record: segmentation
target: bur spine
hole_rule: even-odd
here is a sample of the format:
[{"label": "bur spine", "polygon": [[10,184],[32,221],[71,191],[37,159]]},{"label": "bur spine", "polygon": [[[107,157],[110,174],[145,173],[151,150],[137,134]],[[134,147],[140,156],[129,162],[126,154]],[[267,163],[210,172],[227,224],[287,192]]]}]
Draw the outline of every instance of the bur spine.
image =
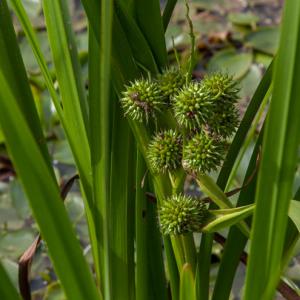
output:
[{"label": "bur spine", "polygon": [[226,152],[227,144],[224,140],[220,140],[216,139],[205,132],[201,132],[196,134],[188,141],[184,147],[183,152],[183,166],[188,172],[195,173],[202,173],[200,174],[208,173],[218,168],[221,164],[223,160],[224,156]]},{"label": "bur spine", "polygon": [[169,129],[171,130],[165,130],[158,133],[153,137],[148,147],[148,152],[147,154],[150,165],[154,173],[164,173],[167,171],[173,171],[180,167],[182,158],[182,136],[175,130]]},{"label": "bur spine", "polygon": [[165,105],[164,98],[158,85],[157,82],[146,79],[141,79],[133,82],[128,85],[123,93],[121,100],[121,104],[123,108],[126,115],[133,120],[141,122],[145,119],[147,123],[150,117],[155,118],[157,113],[161,111]]},{"label": "bur spine", "polygon": [[204,202],[200,200],[186,195],[178,194],[179,195],[174,195],[164,200],[161,204],[159,211],[159,216],[160,226],[161,232],[165,235],[178,235],[193,232],[200,232],[207,217],[208,211]]}]

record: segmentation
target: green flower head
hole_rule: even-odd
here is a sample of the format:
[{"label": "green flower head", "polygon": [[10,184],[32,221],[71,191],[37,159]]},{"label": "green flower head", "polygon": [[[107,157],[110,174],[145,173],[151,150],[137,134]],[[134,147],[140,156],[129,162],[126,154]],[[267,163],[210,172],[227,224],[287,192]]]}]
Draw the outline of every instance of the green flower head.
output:
[{"label": "green flower head", "polygon": [[218,104],[220,105],[215,105],[213,111],[211,118],[207,122],[209,129],[213,135],[224,138],[228,138],[234,134],[239,124],[239,114],[238,110],[235,105],[228,105],[220,103]]},{"label": "green flower head", "polygon": [[155,117],[156,113],[161,111],[165,105],[163,96],[156,82],[148,81],[150,80],[140,79],[130,84],[123,93],[123,97],[121,99],[121,103],[126,115],[128,115],[132,120],[136,120],[140,122],[144,120],[148,121],[150,117]]},{"label": "green flower head", "polygon": [[186,78],[182,71],[177,68],[173,67],[164,70],[163,73],[158,75],[157,80],[160,89],[161,89],[162,93],[165,98],[168,103],[172,97],[172,96],[176,95],[179,91],[184,85],[186,81]]},{"label": "green flower head", "polygon": [[200,132],[202,133],[198,133],[188,141],[183,150],[183,159],[182,164],[185,169],[194,173],[207,173],[213,170],[217,169],[217,167],[221,165],[226,149],[227,143],[221,140],[215,139],[204,132]]},{"label": "green flower head", "polygon": [[237,95],[239,91],[236,81],[234,81],[232,77],[226,74],[222,73],[214,73],[203,77],[205,78],[201,81],[201,85],[206,96],[212,100],[217,100],[228,101],[232,103],[236,102],[238,97]]},{"label": "green flower head", "polygon": [[195,82],[191,82],[190,84],[184,87],[180,90],[178,94],[173,97],[173,107],[176,119],[179,124],[180,125],[188,129],[201,128],[201,126],[205,125],[210,115],[212,107],[212,101],[206,96],[200,83]]},{"label": "green flower head", "polygon": [[177,235],[192,232],[200,232],[208,213],[208,211],[204,202],[200,200],[187,196],[181,194],[177,195],[174,195],[164,200],[161,204],[159,211],[160,228],[162,233],[165,235],[171,234],[172,235]]},{"label": "green flower head", "polygon": [[149,145],[147,154],[151,168],[156,173],[164,173],[167,171],[172,171],[176,169],[181,166],[182,152],[182,137],[177,131],[173,130],[167,130],[158,133],[155,135]]}]

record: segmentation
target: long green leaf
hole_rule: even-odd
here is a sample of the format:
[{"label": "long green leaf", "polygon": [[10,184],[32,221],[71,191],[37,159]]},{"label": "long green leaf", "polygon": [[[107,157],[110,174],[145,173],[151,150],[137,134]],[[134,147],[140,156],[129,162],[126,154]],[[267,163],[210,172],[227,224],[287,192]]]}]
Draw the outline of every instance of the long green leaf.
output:
[{"label": "long green leaf", "polygon": [[81,77],[81,72],[75,43],[66,1],[62,0],[55,1],[45,0],[43,3],[44,12],[48,35],[54,63],[62,101],[65,120],[70,130],[66,133],[72,132],[72,139],[69,135],[72,150],[75,149],[76,153],[75,159],[81,176],[81,180],[85,190],[86,196],[90,206],[92,201],[91,190],[90,154],[88,136],[88,121],[87,102],[84,93],[83,83]]},{"label": "long green leaf", "polygon": [[99,69],[96,76],[91,78],[91,84],[99,85],[95,95],[89,99],[90,111],[90,134],[91,162],[93,178],[93,194],[95,206],[97,213],[96,223],[100,230],[98,237],[100,248],[99,250],[101,278],[104,297],[106,300],[112,299],[112,275],[111,271],[112,253],[111,245],[109,236],[110,208],[111,160],[112,143],[111,138],[111,128],[114,111],[114,102],[111,91],[110,76],[111,78],[111,44],[112,22],[113,5],[112,1],[101,1],[100,19],[101,23],[96,24],[101,27],[98,31],[100,35],[95,39],[100,41],[99,53],[94,53],[99,57],[97,65]]},{"label": "long green leaf", "polygon": [[63,288],[66,294],[69,299],[98,299],[98,294],[89,269],[85,260],[69,219],[60,197],[58,187],[40,150],[19,107],[16,99],[7,81],[2,72],[0,72],[0,81],[1,85],[0,96],[0,122],[9,152],[27,195],[35,218],[40,228],[43,237],[46,241],[57,274],[60,279]]},{"label": "long green leaf", "polygon": [[[133,242],[134,236],[134,227],[132,223],[134,223],[132,202],[134,201],[133,188],[128,186],[129,179],[134,179],[135,172],[134,167],[134,152],[129,152],[132,150],[133,138],[127,121],[123,116],[118,100],[114,95],[111,99],[114,103],[112,133],[111,162],[110,185],[109,218],[109,230],[110,248],[112,252],[111,263],[111,273],[112,299],[131,299],[134,294],[134,284],[133,280],[134,274],[133,268],[134,252]],[[133,190],[129,191],[130,187]]]},{"label": "long green leaf", "polygon": [[[246,244],[248,239],[245,235],[241,233],[239,229],[234,226],[230,229],[224,249],[217,277],[215,284],[213,293],[212,300],[227,300],[229,297],[233,282],[235,274],[236,269],[239,263],[241,254]],[[247,187],[244,188],[240,193],[237,203],[237,207],[248,204],[253,203],[255,197],[256,181],[256,175]],[[243,184],[246,184],[249,178],[253,173],[256,167],[258,153],[261,146],[262,141],[263,131],[261,131],[256,143],[255,148],[253,152],[248,166]]]},{"label": "long green leaf", "polygon": [[163,22],[164,30],[166,31],[167,28],[171,18],[172,14],[173,11],[177,2],[177,0],[168,0],[164,8],[163,15]]},{"label": "long green leaf", "polygon": [[225,228],[236,224],[247,217],[252,214],[254,209],[254,205],[246,205],[248,206],[236,207],[238,208],[225,209],[210,211],[211,214],[215,215],[215,217],[211,219],[208,220],[208,222],[202,229],[203,232],[215,232]]},{"label": "long green leaf", "polygon": [[300,231],[300,202],[295,200],[292,200],[290,204],[289,211],[289,216],[292,220],[296,226],[298,230],[299,233]]},{"label": "long green leaf", "polygon": [[[268,90],[271,83],[273,64],[273,62],[267,70],[256,91],[247,109],[242,121],[231,145],[217,180],[218,185],[223,191],[225,188],[229,177],[234,164],[242,146],[254,118]],[[196,283],[197,287],[197,296],[201,300],[208,300],[209,294],[209,275],[211,251],[213,243],[213,234],[203,234],[201,241],[200,250],[203,249],[203,255],[200,256],[198,260],[197,275]]]},{"label": "long green leaf", "polygon": [[141,31],[137,25],[134,19],[130,14],[125,11],[125,5],[121,2],[117,1],[118,5],[115,11],[125,32],[133,53],[135,60],[141,65],[155,75],[158,71],[158,69],[153,55],[146,40]]},{"label": "long green leaf", "polygon": [[[28,81],[23,61],[21,56],[10,15],[6,1],[1,1],[0,4],[0,69],[3,75],[7,80],[15,98],[18,102],[18,104],[29,126],[31,132],[40,146],[42,153],[46,160],[50,170],[52,170],[46,145],[41,126],[36,126],[40,123]],[[53,176],[54,178],[54,173],[52,171]]]},{"label": "long green leaf", "polygon": [[160,0],[154,0],[150,1],[148,0],[134,0],[135,17],[140,28],[149,44],[152,51],[157,62],[158,66],[162,67],[167,64],[167,58],[166,45],[165,41],[163,24],[161,15],[160,10]]},{"label": "long green leaf", "polygon": [[57,112],[62,122],[64,122],[63,113],[62,106],[61,108],[60,100],[56,92],[49,69],[48,69],[46,61],[43,55],[40,47],[35,33],[33,27],[21,1],[19,0],[10,0],[13,7],[14,11],[18,17],[18,18],[27,37],[36,58],[40,67],[42,73],[45,79],[46,85],[49,91]]},{"label": "long green leaf", "polygon": [[146,170],[146,166],[143,157],[138,152],[136,180],[136,260],[136,299],[153,299],[167,299],[166,278],[165,280],[164,268],[161,245],[161,239],[157,224],[156,206],[148,200],[145,194],[149,185],[146,181],[145,187],[141,187]]},{"label": "long green leaf", "polygon": [[243,118],[235,135],[232,143],[229,150],[218,178],[218,184],[222,189],[226,187],[226,183],[230,174],[235,161],[245,140],[252,123],[271,84],[273,68],[273,63],[271,63],[263,77],[252,98],[250,102]]},{"label": "long green leaf", "polygon": [[299,128],[300,124],[300,103],[298,99],[300,95],[300,87],[298,83],[300,76],[300,70],[298,62],[300,58],[300,1],[288,0],[285,4],[279,50],[275,66],[274,85],[274,90],[264,138],[261,165],[258,179],[256,197],[256,208],[254,216],[254,220],[248,270],[246,278],[245,300],[261,298],[268,300],[273,298],[281,271],[281,259],[288,216],[289,203],[292,196],[292,186],[300,136]]},{"label": "long green leaf", "polygon": [[195,283],[192,269],[191,265],[187,264],[186,263],[183,267],[181,274],[180,283],[180,300],[188,300],[186,299],[192,300],[196,300],[195,289]]},{"label": "long green leaf", "polygon": [[13,285],[1,262],[0,260],[0,283],[1,281],[0,288],[0,294],[2,299],[5,300],[20,300],[21,298],[16,289]]}]

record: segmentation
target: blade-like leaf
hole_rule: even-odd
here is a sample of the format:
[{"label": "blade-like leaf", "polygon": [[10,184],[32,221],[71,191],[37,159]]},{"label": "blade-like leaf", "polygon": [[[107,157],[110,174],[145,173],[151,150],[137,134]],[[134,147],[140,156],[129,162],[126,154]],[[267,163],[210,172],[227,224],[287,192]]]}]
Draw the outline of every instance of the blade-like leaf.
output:
[{"label": "blade-like leaf", "polygon": [[[292,186],[297,157],[297,153],[300,137],[300,121],[299,117],[300,111],[300,103],[298,99],[300,95],[300,87],[298,83],[300,76],[300,70],[298,62],[300,58],[300,1],[286,0],[282,24],[279,50],[276,60],[274,76],[274,89],[263,144],[262,157],[257,186],[256,197],[256,206],[253,223],[252,240],[250,251],[248,270],[246,278],[245,300],[262,298],[268,300],[273,298],[281,271],[281,259],[288,216],[289,203],[292,196]],[[256,274],[260,274],[259,279]]]},{"label": "blade-like leaf", "polygon": [[136,172],[136,230],[136,299],[143,299],[147,300],[154,299],[167,299],[166,280],[165,280],[163,260],[161,249],[161,240],[157,224],[156,207],[147,198],[145,194],[148,187],[147,181],[144,187],[141,187],[146,170],[146,167],[143,159],[140,153],[138,153]]},{"label": "blade-like leaf", "polygon": [[136,23],[133,17],[128,13],[126,11],[123,3],[118,3],[116,10],[116,14],[118,17],[122,26],[126,33],[127,38],[131,47],[135,60],[145,68],[151,72],[151,73],[156,74],[158,70],[155,60],[147,42],[145,38]]},{"label": "blade-like leaf", "polygon": [[300,232],[300,202],[295,200],[292,200],[290,204],[289,211],[289,216],[292,220],[296,226],[298,230],[299,234]]},{"label": "blade-like leaf", "polygon": [[91,273],[83,256],[80,246],[59,195],[59,189],[39,148],[19,107],[16,99],[2,72],[0,72],[0,81],[1,85],[0,96],[0,122],[5,138],[7,146],[15,167],[23,185],[29,200],[35,218],[40,228],[43,237],[46,241],[56,272],[69,299],[98,299],[98,294],[92,278]]},{"label": "blade-like leaf", "polygon": [[[242,252],[246,244],[248,239],[245,235],[241,233],[239,229],[235,227],[232,227],[229,232],[226,243],[224,249],[215,285],[212,298],[214,300],[227,300],[229,297],[236,270],[238,266]],[[248,204],[253,203],[255,197],[256,179],[256,175],[252,180],[249,185],[244,188],[240,193],[238,201],[237,206],[247,205]],[[262,141],[263,131],[261,131],[253,152],[248,166],[243,184],[245,184],[250,176],[254,171],[256,167],[257,162],[257,158]]]},{"label": "blade-like leaf", "polygon": [[81,77],[81,72],[75,43],[66,1],[62,0],[57,1],[45,0],[43,3],[44,12],[48,35],[54,63],[62,101],[65,121],[68,125],[69,129],[66,133],[72,132],[72,136],[69,136],[72,149],[75,149],[75,157],[78,168],[80,172],[82,182],[85,190],[86,196],[90,206],[92,202],[91,183],[90,154],[88,135],[88,122],[87,103]]},{"label": "blade-like leaf", "polygon": [[160,9],[160,0],[147,1],[149,0],[134,0],[135,17],[140,28],[149,44],[157,63],[159,67],[164,67],[167,63],[167,56],[163,24]]},{"label": "blade-like leaf", "polygon": [[0,282],[1,280],[0,289],[0,294],[2,299],[5,300],[20,300],[21,298],[18,293],[16,289],[13,285],[10,279],[0,261]]},{"label": "blade-like leaf", "polygon": [[[254,118],[268,90],[271,83],[273,63],[271,64],[267,70],[256,91],[247,109],[242,121],[231,145],[217,180],[218,185],[223,191],[225,188],[229,177],[234,164],[242,146]],[[201,256],[198,258],[197,277],[196,281],[197,289],[197,296],[201,300],[208,300],[209,296],[209,275],[211,251],[213,243],[213,234],[204,234],[201,239],[200,252],[202,248]]]},{"label": "blade-like leaf", "polygon": [[254,207],[254,205],[247,205],[249,206],[244,206],[230,209],[212,210],[209,212],[216,217],[211,220],[208,220],[208,222],[202,229],[202,231],[207,232],[215,232],[227,227],[229,227],[240,222],[242,220],[246,218],[253,213]]},{"label": "blade-like leaf", "polygon": [[182,269],[181,273],[180,282],[180,300],[188,300],[186,299],[192,300],[196,300],[195,291],[195,283],[191,265],[187,264],[185,264]]},{"label": "blade-like leaf", "polygon": [[166,31],[172,15],[172,13],[174,9],[177,2],[177,0],[168,0],[164,8],[163,15],[163,22],[164,30]]},{"label": "blade-like leaf", "polygon": [[[34,103],[33,98],[28,81],[23,61],[21,56],[10,15],[6,1],[1,1],[0,4],[0,68],[1,72],[6,79],[14,96],[18,103],[23,115],[28,123],[31,132],[35,138],[39,143],[42,153],[46,160],[50,170],[52,170],[46,145],[41,126],[36,125],[40,123],[37,111]],[[54,173],[52,171],[53,176],[54,178]]]},{"label": "blade-like leaf", "polygon": [[[93,93],[89,100],[90,112],[90,137],[91,163],[93,179],[93,199],[97,213],[96,218],[96,224],[99,229],[98,240],[100,248],[100,268],[103,293],[106,300],[112,299],[112,271],[111,267],[112,259],[112,251],[109,234],[110,228],[110,191],[111,177],[112,141],[111,137],[114,111],[114,104],[115,100],[111,92],[111,42],[113,6],[113,1],[101,1],[100,20],[102,22],[97,24],[99,35],[94,39],[100,41],[98,51],[94,51],[95,58],[91,62],[96,64],[95,71],[91,74],[90,83],[93,85],[99,85],[99,88],[95,88]],[[111,188],[119,188],[114,186]],[[92,45],[96,47],[95,43]],[[125,198],[127,193],[125,192]]]}]

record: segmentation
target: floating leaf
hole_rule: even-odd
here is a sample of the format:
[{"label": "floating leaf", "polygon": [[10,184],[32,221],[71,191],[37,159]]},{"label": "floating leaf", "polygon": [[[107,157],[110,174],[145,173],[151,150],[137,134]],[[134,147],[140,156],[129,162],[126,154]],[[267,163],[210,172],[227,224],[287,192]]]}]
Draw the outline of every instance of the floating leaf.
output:
[{"label": "floating leaf", "polygon": [[2,259],[1,262],[11,281],[16,288],[18,288],[18,264],[11,260],[7,259]]},{"label": "floating leaf", "polygon": [[25,219],[29,217],[30,215],[30,210],[26,196],[23,190],[20,182],[16,179],[15,179],[11,182],[10,187],[10,193],[13,207],[15,208],[17,213],[21,219]]},{"label": "floating leaf", "polygon": [[251,33],[246,36],[245,41],[247,46],[267,54],[274,55],[275,55],[276,52],[278,47],[279,41],[279,32],[278,28],[263,28],[259,30]]},{"label": "floating leaf", "polygon": [[219,52],[215,55],[213,57],[209,62],[208,67],[208,71],[211,72],[221,71],[233,76],[235,80],[236,79],[240,79],[246,74],[250,67],[252,62],[252,52],[242,52],[240,53],[235,50],[230,48]]},{"label": "floating leaf", "polygon": [[261,52],[256,52],[255,54],[254,61],[257,63],[263,65],[266,69],[269,66],[272,61],[273,57],[272,55],[263,53]]},{"label": "floating leaf", "polygon": [[14,259],[18,258],[27,248],[32,242],[34,238],[34,237],[33,233],[28,230],[24,229],[18,231],[6,233],[1,235],[0,238],[0,253],[6,257],[8,257]]},{"label": "floating leaf", "polygon": [[233,23],[233,24],[245,26],[255,26],[255,24],[259,21],[259,17],[250,12],[246,12],[248,13],[230,13],[228,17],[229,21]]},{"label": "floating leaf", "polygon": [[292,200],[290,204],[289,213],[289,217],[291,218],[300,233],[300,202],[295,200]]},{"label": "floating leaf", "polygon": [[240,89],[240,93],[239,94],[241,98],[251,98],[253,95],[259,83],[262,76],[262,72],[258,66],[253,64],[250,68],[246,75],[242,78],[239,85]]}]

